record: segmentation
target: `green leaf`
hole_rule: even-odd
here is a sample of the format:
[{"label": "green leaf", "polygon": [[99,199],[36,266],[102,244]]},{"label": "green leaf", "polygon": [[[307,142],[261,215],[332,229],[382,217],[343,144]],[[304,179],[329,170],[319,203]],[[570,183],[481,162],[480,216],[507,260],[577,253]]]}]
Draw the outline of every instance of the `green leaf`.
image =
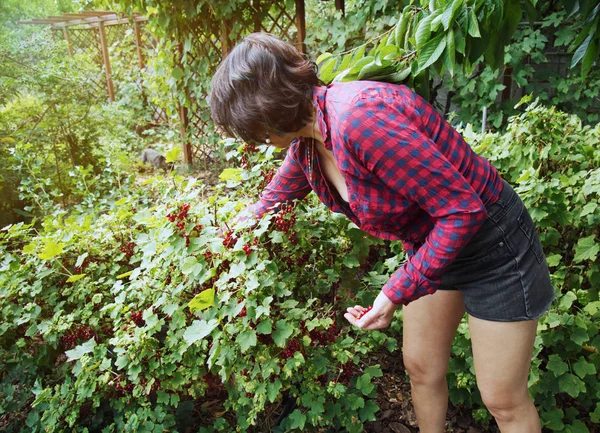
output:
[{"label": "green leaf", "polygon": [[356,388],[361,391],[364,395],[369,395],[375,388],[375,384],[374,386],[371,382],[371,378],[370,374],[366,373],[362,375],[357,379]]},{"label": "green leaf", "polygon": [[481,36],[478,23],[477,17],[474,9],[470,7],[470,13],[468,17],[469,23],[468,30],[468,34],[475,38],[480,38]]},{"label": "green leaf", "polygon": [[365,373],[369,374],[372,377],[382,377],[383,375],[383,373],[380,367],[381,366],[377,364],[377,365],[370,366],[365,369]]},{"label": "green leaf", "polygon": [[284,347],[287,339],[291,336],[293,332],[293,328],[283,319],[276,322],[276,329],[272,334],[273,339],[276,344],[280,347]]},{"label": "green leaf", "polygon": [[562,430],[564,428],[564,424],[562,421],[564,417],[564,413],[561,409],[557,408],[552,408],[552,409],[545,411],[541,413],[541,417],[543,421],[543,426],[544,426],[551,430],[558,431]]},{"label": "green leaf", "polygon": [[35,251],[36,243],[34,242],[30,242],[30,243],[24,246],[22,251],[26,254],[29,253],[31,253]]},{"label": "green leaf", "polygon": [[257,342],[257,336],[255,330],[248,330],[239,334],[236,339],[236,343],[239,344],[242,353],[244,353],[251,347],[256,346]]},{"label": "green leaf", "polygon": [[174,68],[172,71],[172,76],[175,80],[179,80],[183,77],[184,73],[182,69],[180,68]]},{"label": "green leaf", "polygon": [[133,271],[130,271],[123,273],[116,276],[117,279],[122,279],[127,277],[133,274]]},{"label": "green leaf", "polygon": [[230,279],[235,279],[241,275],[245,270],[246,266],[244,262],[238,262],[231,265],[230,268],[228,275]]},{"label": "green leaf", "polygon": [[179,158],[180,155],[182,151],[181,147],[176,146],[167,151],[166,154],[166,162],[169,163],[176,162]]},{"label": "green leaf", "polygon": [[191,312],[200,311],[214,306],[215,302],[215,292],[214,288],[210,288],[212,289],[207,289],[201,292],[194,297],[188,304],[188,306]]},{"label": "green leaf", "polygon": [[560,302],[560,309],[564,311],[566,311],[572,306],[573,302],[577,300],[577,296],[576,295],[573,291],[569,291],[562,296]]},{"label": "green leaf", "polygon": [[588,362],[584,357],[580,357],[578,361],[573,365],[573,371],[582,379],[588,375],[595,375],[597,371],[595,364]]},{"label": "green leaf", "polygon": [[573,68],[581,61],[585,54],[592,40],[593,34],[590,33],[586,39],[583,42],[577,49],[573,55],[573,56],[570,67]]},{"label": "green leaf", "polygon": [[72,275],[68,278],[66,282],[68,283],[75,282],[85,277],[86,274],[85,273],[83,274],[76,274]]},{"label": "green leaf", "polygon": [[445,30],[447,31],[457,11],[462,5],[464,0],[453,0],[446,8],[441,16],[441,21],[443,25]]},{"label": "green leaf", "polygon": [[267,382],[267,396],[270,402],[272,403],[276,401],[279,395],[279,391],[280,391],[282,387],[282,383],[280,379],[278,378],[274,380],[276,381],[271,382]]},{"label": "green leaf", "polygon": [[219,176],[220,181],[226,181],[224,182],[231,180],[231,181],[240,182],[241,180],[241,175],[243,171],[242,169],[234,168],[227,168],[223,170]]},{"label": "green leaf", "polygon": [[64,248],[64,244],[51,241],[47,241],[44,245],[44,250],[37,256],[43,260],[49,260],[61,254]]},{"label": "green leaf", "polygon": [[420,21],[417,28],[415,36],[416,40],[416,48],[419,49],[429,40],[431,33],[431,22],[435,15],[431,14]]},{"label": "green leaf", "polygon": [[193,344],[198,341],[210,334],[218,325],[218,321],[215,319],[208,321],[202,320],[196,320],[188,327],[184,333],[183,337],[186,342],[188,346]]},{"label": "green leaf", "polygon": [[551,254],[547,256],[547,263],[549,267],[555,267],[559,265],[562,259],[562,256],[559,254]]},{"label": "green leaf", "polygon": [[423,48],[419,54],[418,63],[418,69],[417,74],[425,69],[438,60],[444,50],[446,46],[446,39],[444,34],[440,34],[440,35],[429,41]]},{"label": "green leaf", "polygon": [[323,52],[316,60],[316,64],[319,65],[324,61],[329,58],[333,56],[333,54],[328,52]]},{"label": "green leaf", "polygon": [[375,402],[371,400],[367,400],[365,404],[364,408],[363,408],[359,410],[359,414],[361,421],[373,421],[377,420],[375,415],[376,413],[379,409]]},{"label": "green leaf", "polygon": [[582,421],[578,420],[574,420],[571,424],[566,427],[566,433],[590,433],[590,431],[587,427]]},{"label": "green leaf", "polygon": [[558,379],[559,389],[561,392],[565,392],[574,398],[577,398],[581,393],[585,393],[586,389],[585,383],[580,379],[574,375],[570,373],[566,373]]},{"label": "green leaf", "polygon": [[272,326],[270,318],[269,320],[264,320],[256,327],[256,331],[260,334],[271,334],[272,332]]},{"label": "green leaf", "polygon": [[319,69],[319,76],[322,81],[326,83],[331,82],[336,75],[334,71],[337,63],[337,58],[329,58]]},{"label": "green leaf", "polygon": [[67,354],[68,361],[71,361],[79,359],[84,355],[88,353],[92,353],[96,344],[95,338],[93,336],[91,339],[80,345],[79,345],[72,350],[66,351],[66,356]]},{"label": "green leaf", "polygon": [[585,80],[591,69],[593,65],[598,59],[598,47],[597,40],[595,37],[591,42],[583,57],[581,70],[582,80]]},{"label": "green leaf", "polygon": [[303,414],[299,409],[295,409],[288,417],[290,421],[291,422],[289,427],[292,429],[296,429],[303,430],[306,420],[306,415]]},{"label": "green leaf", "polygon": [[365,406],[365,401],[362,397],[358,396],[355,394],[350,394],[352,395],[348,396],[348,400],[350,400],[350,405],[349,405],[352,410],[356,410]]},{"label": "green leaf", "polygon": [[588,260],[594,261],[598,258],[598,254],[600,251],[600,246],[596,243],[594,234],[593,235],[580,239],[577,244],[575,257],[574,258],[574,262],[579,263],[583,261]]},{"label": "green leaf", "polygon": [[548,371],[552,372],[555,377],[560,377],[569,370],[568,365],[557,355],[554,354],[549,356],[549,360],[546,367]]},{"label": "green leaf", "polygon": [[204,268],[204,264],[198,261],[196,257],[191,256],[186,258],[183,262],[181,270],[184,275],[190,275],[197,276],[202,272]]},{"label": "green leaf", "polygon": [[350,254],[352,253],[345,255],[343,262],[344,265],[350,268],[359,267],[360,263],[356,254]]}]

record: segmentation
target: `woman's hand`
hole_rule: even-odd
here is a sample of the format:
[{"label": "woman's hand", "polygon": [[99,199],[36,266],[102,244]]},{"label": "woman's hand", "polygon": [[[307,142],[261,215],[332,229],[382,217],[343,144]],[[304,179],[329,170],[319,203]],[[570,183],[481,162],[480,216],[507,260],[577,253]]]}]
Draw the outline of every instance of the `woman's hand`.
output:
[{"label": "woman's hand", "polygon": [[374,302],[371,310],[365,313],[364,312],[368,309],[358,305],[354,307],[349,307],[344,316],[351,324],[359,328],[367,330],[383,329],[389,326],[393,318],[393,315],[399,305],[392,303],[383,292],[380,292]]}]

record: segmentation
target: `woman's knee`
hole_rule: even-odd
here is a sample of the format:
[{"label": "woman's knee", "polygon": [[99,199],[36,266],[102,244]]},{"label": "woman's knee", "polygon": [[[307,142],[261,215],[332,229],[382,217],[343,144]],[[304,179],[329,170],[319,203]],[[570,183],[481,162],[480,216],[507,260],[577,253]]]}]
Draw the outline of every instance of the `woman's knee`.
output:
[{"label": "woman's knee", "polygon": [[527,389],[519,389],[503,386],[495,386],[491,384],[478,385],[482,400],[484,404],[497,421],[510,421],[519,416],[521,412],[529,407],[532,403],[529,395]]},{"label": "woman's knee", "polygon": [[434,362],[426,356],[422,356],[405,353],[403,359],[406,370],[412,383],[418,385],[434,385],[442,383],[445,383],[448,365],[447,361],[441,360]]}]

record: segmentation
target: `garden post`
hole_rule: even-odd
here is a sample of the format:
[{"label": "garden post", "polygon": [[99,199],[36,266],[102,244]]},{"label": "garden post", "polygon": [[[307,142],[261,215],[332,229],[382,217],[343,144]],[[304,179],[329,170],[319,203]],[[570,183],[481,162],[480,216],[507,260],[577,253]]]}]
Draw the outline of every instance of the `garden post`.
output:
[{"label": "garden post", "polygon": [[139,23],[136,21],[134,22],[135,36],[136,46],[138,58],[138,62],[140,69],[144,69],[144,60],[143,56],[142,47],[141,32]]},{"label": "garden post", "polygon": [[99,22],[98,28],[100,39],[101,46],[106,78],[109,96],[110,101],[113,102],[115,101],[114,92],[110,62],[107,43],[105,30],[103,22]]},{"label": "garden post", "polygon": [[[63,32],[64,38],[67,43],[67,47],[69,56],[73,56],[72,42],[71,42],[69,34],[67,27],[63,27]],[[54,31],[53,34],[54,36]]]},{"label": "garden post", "polygon": [[296,0],[296,15],[297,39],[297,45],[299,50],[303,53],[307,52],[304,42],[306,34],[305,19],[305,5],[304,0]]}]

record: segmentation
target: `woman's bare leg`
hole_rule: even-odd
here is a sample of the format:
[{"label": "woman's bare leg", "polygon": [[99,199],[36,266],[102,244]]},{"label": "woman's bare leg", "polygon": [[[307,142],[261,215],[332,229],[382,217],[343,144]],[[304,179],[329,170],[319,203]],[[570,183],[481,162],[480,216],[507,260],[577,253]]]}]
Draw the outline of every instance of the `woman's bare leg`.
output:
[{"label": "woman's bare leg", "polygon": [[495,322],[479,319],[469,316],[469,325],[473,348],[474,364],[478,386],[484,403],[496,420],[502,433],[541,433],[541,428],[538,413],[529,395],[527,384],[538,320],[514,322]]},{"label": "woman's bare leg", "polygon": [[443,433],[445,424],[448,401],[448,390],[446,377],[452,342],[458,326],[465,311],[462,295],[457,291],[446,291],[442,290],[416,300],[403,308],[403,360],[410,378],[413,403],[421,433]]}]

